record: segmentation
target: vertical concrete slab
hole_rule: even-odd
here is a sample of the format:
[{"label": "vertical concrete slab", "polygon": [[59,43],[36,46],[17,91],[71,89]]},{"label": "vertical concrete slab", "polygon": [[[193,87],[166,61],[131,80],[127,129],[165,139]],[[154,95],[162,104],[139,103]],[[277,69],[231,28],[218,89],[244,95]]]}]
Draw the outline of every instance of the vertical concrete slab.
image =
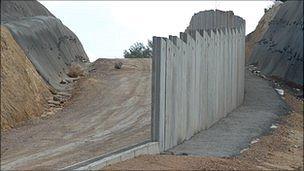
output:
[{"label": "vertical concrete slab", "polygon": [[181,61],[182,65],[181,73],[183,82],[182,80],[181,84],[182,88],[182,92],[180,92],[182,95],[181,103],[180,104],[182,108],[181,108],[180,112],[182,112],[181,116],[182,122],[182,136],[183,140],[187,139],[187,133],[189,118],[188,108],[189,108],[187,104],[188,102],[188,87],[189,83],[188,78],[189,80],[188,65],[188,61],[189,61],[188,57],[190,52],[189,53],[188,37],[186,33],[184,33],[180,35],[182,39],[181,40],[185,43],[181,44],[183,45],[183,53]]},{"label": "vertical concrete slab", "polygon": [[214,50],[214,57],[213,55],[214,61],[214,71],[215,75],[214,79],[215,81],[213,85],[215,87],[214,94],[214,102],[215,104],[214,109],[215,111],[213,115],[212,116],[212,124],[217,120],[219,112],[219,97],[218,99],[219,93],[219,61],[219,43],[218,38],[219,34],[216,28],[211,30],[214,32],[214,49],[218,49],[216,50]]},{"label": "vertical concrete slab", "polygon": [[231,56],[232,62],[232,102],[231,100],[232,104],[232,110],[236,105],[236,101],[235,103],[236,95],[236,86],[235,82],[236,78],[235,72],[236,73],[235,57],[236,56],[235,51],[235,31],[236,30],[232,29],[232,44],[231,42],[232,48],[231,47],[232,54],[232,58]]},{"label": "vertical concrete slab", "polygon": [[237,36],[237,43],[236,41],[237,49],[236,47],[237,53],[237,106],[239,106],[241,102],[241,95],[240,97],[241,93],[240,91],[241,87],[241,82],[240,84],[241,78],[241,72],[240,74],[241,70],[241,58],[240,53],[241,55],[240,43],[241,39],[240,38],[240,31],[242,30],[238,29],[237,28],[237,33],[236,38]]},{"label": "vertical concrete slab", "polygon": [[[228,108],[229,102],[229,90],[230,92],[229,87],[229,51],[228,47],[229,39],[229,32],[227,28],[225,28],[225,32],[224,45],[224,61],[225,75],[224,73],[225,81],[225,112],[226,114],[229,113],[229,106]],[[227,22],[226,24],[228,24]]]},{"label": "vertical concrete slab", "polygon": [[165,104],[166,108],[166,112],[164,120],[165,120],[165,132],[164,143],[165,149],[166,149],[170,148],[171,144],[170,145],[171,141],[172,134],[171,129],[172,119],[171,118],[173,114],[175,111],[174,104],[174,100],[175,96],[174,93],[176,88],[173,83],[174,81],[173,74],[174,62],[172,54],[172,44],[171,42],[167,40],[166,43],[167,43],[166,50],[167,55],[166,60],[166,96],[165,100],[166,102]]},{"label": "vertical concrete slab", "polygon": [[228,104],[229,102],[228,107],[228,111],[231,112],[232,110],[232,95],[233,93],[232,88],[233,84],[232,71],[233,64],[232,66],[233,55],[232,51],[233,47],[232,45],[233,43],[232,38],[233,40],[232,30],[230,29],[228,29],[229,38],[228,45],[228,52],[229,56],[228,61],[228,71],[229,75],[228,82]]},{"label": "vertical concrete slab", "polygon": [[189,40],[190,46],[190,55],[188,61],[189,61],[188,65],[189,73],[189,104],[188,102],[189,108],[189,112],[191,123],[189,130],[190,134],[188,137],[190,139],[198,129],[198,114],[195,109],[198,106],[195,106],[195,69],[196,71],[195,64],[195,54],[196,44],[195,37],[188,35],[189,37],[188,42]]},{"label": "vertical concrete slab", "polygon": [[227,51],[226,46],[226,38],[227,36],[226,31],[226,27],[224,27],[222,31],[223,35],[222,36],[222,63],[223,71],[222,73],[223,83],[222,87],[223,91],[222,101],[223,109],[223,115],[226,115],[227,113],[226,107],[227,103],[226,98],[227,97],[226,90],[227,79],[226,74],[227,70],[225,69],[227,69],[226,60],[226,54],[225,52]]},{"label": "vertical concrete slab", "polygon": [[181,83],[182,87],[182,92],[180,92],[182,95],[182,99],[180,99],[181,103],[180,105],[183,105],[183,107],[181,110],[182,113],[180,118],[181,122],[181,137],[182,141],[186,139],[187,127],[188,119],[187,108],[186,103],[187,105],[187,90],[186,92],[187,86],[187,67],[186,69],[187,63],[188,52],[187,47],[188,47],[187,42],[187,35],[184,33],[180,33],[181,55],[181,61],[182,65],[181,72],[183,82]]},{"label": "vertical concrete slab", "polygon": [[241,89],[241,102],[242,104],[244,100],[244,96],[245,80],[245,20],[244,23],[242,27],[241,40],[241,56],[242,60],[241,67],[242,65],[241,74],[241,79],[242,77],[241,84],[242,84]]},{"label": "vertical concrete slab", "polygon": [[195,81],[194,100],[195,112],[198,118],[197,119],[197,127],[195,133],[203,129],[203,120],[204,110],[202,105],[202,98],[203,96],[201,87],[203,86],[201,83],[201,75],[203,75],[203,68],[202,64],[203,56],[202,48],[203,42],[203,38],[200,34],[199,32],[195,32],[196,36],[195,35],[196,39],[195,58],[195,63],[194,61],[195,67]]},{"label": "vertical concrete slab", "polygon": [[182,76],[182,83],[181,81],[182,88],[182,92],[180,92],[182,95],[181,104],[179,105],[182,105],[181,114],[181,129],[182,127],[181,134],[181,140],[179,141],[185,141],[183,140],[187,139],[187,127],[189,118],[188,111],[187,100],[188,102],[187,95],[187,89],[188,84],[187,79],[188,79],[187,68],[187,64],[189,52],[188,48],[187,39],[187,35],[183,33],[183,34],[180,35],[181,49],[181,54],[182,60],[181,58],[182,66],[181,72]]},{"label": "vertical concrete slab", "polygon": [[172,43],[171,46],[171,53],[173,64],[173,76],[172,74],[173,81],[173,85],[176,87],[173,92],[171,100],[173,101],[174,107],[174,111],[170,116],[170,124],[171,122],[170,129],[171,130],[170,145],[171,147],[177,145],[177,129],[176,124],[179,116],[180,118],[181,114],[181,111],[180,111],[182,107],[180,100],[177,100],[181,98],[181,93],[179,92],[182,92],[180,81],[181,81],[181,70],[178,68],[181,68],[181,57],[177,55],[177,49],[173,41],[169,41]]},{"label": "vertical concrete slab", "polygon": [[174,81],[173,84],[176,88],[174,93],[173,94],[175,97],[171,99],[173,101],[175,109],[174,110],[174,114],[173,112],[170,116],[170,120],[171,126],[170,128],[172,132],[171,133],[170,141],[172,146],[176,145],[175,142],[177,142],[178,123],[178,119],[176,119],[180,117],[180,107],[179,100],[175,100],[181,98],[181,94],[177,92],[181,92],[179,83],[181,79],[180,70],[179,71],[180,65],[180,57],[177,52],[176,40],[173,35],[172,37],[170,34],[169,39],[170,43],[172,43],[172,46],[169,47],[171,48],[170,50],[174,65],[173,66],[173,76],[172,76]]},{"label": "vertical concrete slab", "polygon": [[165,105],[166,93],[166,67],[167,69],[166,60],[167,56],[166,51],[167,47],[166,46],[166,42],[163,38],[157,37],[153,37],[153,49],[152,72],[152,102],[151,133],[152,133],[151,137],[152,141],[156,141],[160,142],[160,151],[164,150],[164,146],[165,128],[166,124],[165,123],[165,117],[166,109]]},{"label": "vertical concrete slab", "polygon": [[210,42],[210,38],[209,34],[205,31],[203,33],[203,43],[202,47],[203,57],[201,63],[202,68],[201,69],[200,86],[201,92],[202,92],[200,96],[201,96],[201,102],[203,117],[202,116],[203,122],[202,120],[203,125],[203,129],[207,129],[208,127],[208,116],[209,112],[208,105],[208,89],[209,91],[208,84],[208,56],[209,58],[208,49],[208,43]]},{"label": "vertical concrete slab", "polygon": [[209,102],[208,107],[209,111],[208,116],[208,127],[213,123],[213,119],[216,112],[216,102],[215,104],[216,98],[216,91],[215,93],[216,87],[215,88],[216,80],[216,74],[215,69],[216,71],[215,64],[215,51],[212,50],[215,48],[215,38],[213,30],[210,30],[210,45],[208,48],[209,53],[208,60],[208,104]]},{"label": "vertical concrete slab", "polygon": [[[219,119],[223,117],[224,117],[224,101],[223,103],[224,97],[224,80],[223,73],[224,75],[223,54],[223,32],[221,28],[218,29],[219,35],[219,68],[219,116],[218,120]],[[222,24],[222,15],[220,15],[220,20]]]},{"label": "vertical concrete slab", "polygon": [[[224,74],[224,63],[223,52],[224,34],[221,28],[219,30],[219,72],[220,70],[219,77],[219,115],[220,113],[219,118],[220,118],[224,117],[225,113],[224,112],[224,100],[225,96],[224,91],[224,85],[225,81]],[[221,13],[220,20],[222,24],[222,15]]]},{"label": "vertical concrete slab", "polygon": [[156,141],[160,141],[160,149],[168,149],[190,138],[197,132],[210,126],[242,103],[244,96],[244,88],[245,42],[245,29],[239,24],[245,24],[242,20],[234,16],[232,12],[226,12],[210,10],[203,12],[204,16],[198,15],[194,16],[200,19],[194,21],[188,28],[198,28],[200,29],[189,30],[185,33],[180,33],[180,39],[175,36],[169,36],[169,39],[155,39],[153,56],[157,56],[165,55],[165,57],[153,57],[152,94],[152,140]]},{"label": "vertical concrete slab", "polygon": [[238,58],[237,49],[237,30],[236,28],[232,29],[234,30],[234,55],[235,53],[234,58],[234,77],[235,75],[234,82],[234,104],[233,108],[235,108],[239,105],[237,103],[238,91],[238,80],[237,82],[238,78],[238,63],[237,56]]}]

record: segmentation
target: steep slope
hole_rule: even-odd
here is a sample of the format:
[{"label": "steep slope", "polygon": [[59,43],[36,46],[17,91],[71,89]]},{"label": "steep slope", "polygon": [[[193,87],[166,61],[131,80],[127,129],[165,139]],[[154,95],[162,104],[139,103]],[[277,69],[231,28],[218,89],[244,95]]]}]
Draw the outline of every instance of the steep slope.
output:
[{"label": "steep slope", "polygon": [[14,20],[20,20],[20,19],[25,17],[42,16],[50,16],[54,17],[44,6],[39,3],[38,3],[35,1],[1,1],[1,22],[6,22]]},{"label": "steep slope", "polygon": [[249,64],[256,65],[263,75],[264,74],[270,76],[276,77],[299,86],[303,85],[303,32],[304,28],[303,23],[303,1],[287,1],[281,5],[275,16],[271,21],[267,30],[260,40],[254,46],[249,60]]},{"label": "steep slope", "polygon": [[1,130],[13,127],[19,122],[27,120],[35,116],[40,116],[48,106],[46,99],[51,96],[49,89],[54,93],[58,91],[64,91],[71,86],[63,81],[70,78],[67,74],[71,66],[75,66],[74,64],[86,65],[89,60],[79,40],[74,33],[65,26],[41,4],[36,1],[1,1]]},{"label": "steep slope", "polygon": [[253,47],[254,47],[256,43],[260,41],[267,30],[268,30],[270,22],[272,21],[275,16],[281,5],[281,3],[277,1],[271,8],[266,11],[264,15],[260,20],[255,30],[246,36],[246,52],[245,50],[246,56],[246,63],[248,63],[248,61],[251,55]]},{"label": "steep slope", "polygon": [[[18,128],[3,133],[1,138],[1,170],[55,170],[101,155],[105,154],[149,140],[150,136],[151,106],[151,59],[98,59],[93,66],[96,69],[89,73],[87,77],[80,80],[76,87],[73,91],[75,92],[70,102],[65,108],[46,120],[39,120],[32,124],[28,124]],[[115,69],[114,64],[120,62],[123,64],[121,69]]]},{"label": "steep slope", "polygon": [[57,90],[64,90],[65,85],[59,83],[68,76],[66,74],[68,69],[72,63],[84,63],[89,61],[87,56],[79,40],[74,33],[64,26],[60,20],[56,18],[45,8],[37,1],[1,1],[1,24],[7,27],[11,32],[16,41],[24,51],[26,55],[33,64],[39,73],[47,83]]},{"label": "steep slope", "polygon": [[1,26],[1,129],[5,129],[13,127],[17,123],[24,120],[31,118],[33,116],[37,116],[43,113],[47,98],[49,98],[51,94],[47,86],[43,80],[37,72],[35,68],[32,64],[27,58],[23,51],[16,42],[13,38],[9,31],[5,27]]}]

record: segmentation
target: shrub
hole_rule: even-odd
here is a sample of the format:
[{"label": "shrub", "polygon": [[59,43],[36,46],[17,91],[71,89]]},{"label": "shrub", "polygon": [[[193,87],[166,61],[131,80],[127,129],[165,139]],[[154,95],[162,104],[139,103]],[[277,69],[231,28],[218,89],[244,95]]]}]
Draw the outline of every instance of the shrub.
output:
[{"label": "shrub", "polygon": [[124,57],[127,58],[151,58],[152,56],[152,42],[150,41],[148,41],[148,45],[146,46],[142,43],[138,42],[134,43],[129,49],[130,50],[125,50],[124,53]]}]

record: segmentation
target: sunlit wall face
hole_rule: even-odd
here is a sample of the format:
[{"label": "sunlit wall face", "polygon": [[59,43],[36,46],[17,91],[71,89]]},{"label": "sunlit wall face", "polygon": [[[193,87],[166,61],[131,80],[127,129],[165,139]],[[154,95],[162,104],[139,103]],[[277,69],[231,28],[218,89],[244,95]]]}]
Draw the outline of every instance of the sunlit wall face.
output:
[{"label": "sunlit wall face", "polygon": [[199,11],[213,9],[228,10],[232,10],[235,14],[240,16],[246,20],[246,34],[253,31],[264,13],[264,9],[270,7],[275,2],[269,1],[175,1],[122,1],[39,1],[46,7],[78,36],[82,43],[91,61],[101,58],[122,58],[124,50],[129,48],[129,46],[136,42],[142,42],[146,43],[148,39],[152,39],[152,36],[162,36],[166,37],[170,34],[179,35],[179,32],[184,31],[188,25],[193,14]]}]

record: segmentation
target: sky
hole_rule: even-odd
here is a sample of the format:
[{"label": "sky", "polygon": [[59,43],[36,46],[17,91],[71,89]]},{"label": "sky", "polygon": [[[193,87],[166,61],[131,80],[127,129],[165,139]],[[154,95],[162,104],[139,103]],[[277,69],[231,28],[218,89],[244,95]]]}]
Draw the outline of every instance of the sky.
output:
[{"label": "sky", "polygon": [[269,8],[274,2],[271,0],[264,1],[38,1],[41,3],[75,33],[82,43],[90,61],[94,61],[99,58],[123,58],[123,51],[127,49],[136,42],[142,42],[146,45],[148,40],[151,40],[153,36],[168,37],[168,35],[179,35],[179,32],[183,32],[188,25],[192,16],[196,13],[204,10],[217,9],[226,11],[231,10],[237,15],[246,20],[246,35],[254,30],[264,13],[264,8]]}]

